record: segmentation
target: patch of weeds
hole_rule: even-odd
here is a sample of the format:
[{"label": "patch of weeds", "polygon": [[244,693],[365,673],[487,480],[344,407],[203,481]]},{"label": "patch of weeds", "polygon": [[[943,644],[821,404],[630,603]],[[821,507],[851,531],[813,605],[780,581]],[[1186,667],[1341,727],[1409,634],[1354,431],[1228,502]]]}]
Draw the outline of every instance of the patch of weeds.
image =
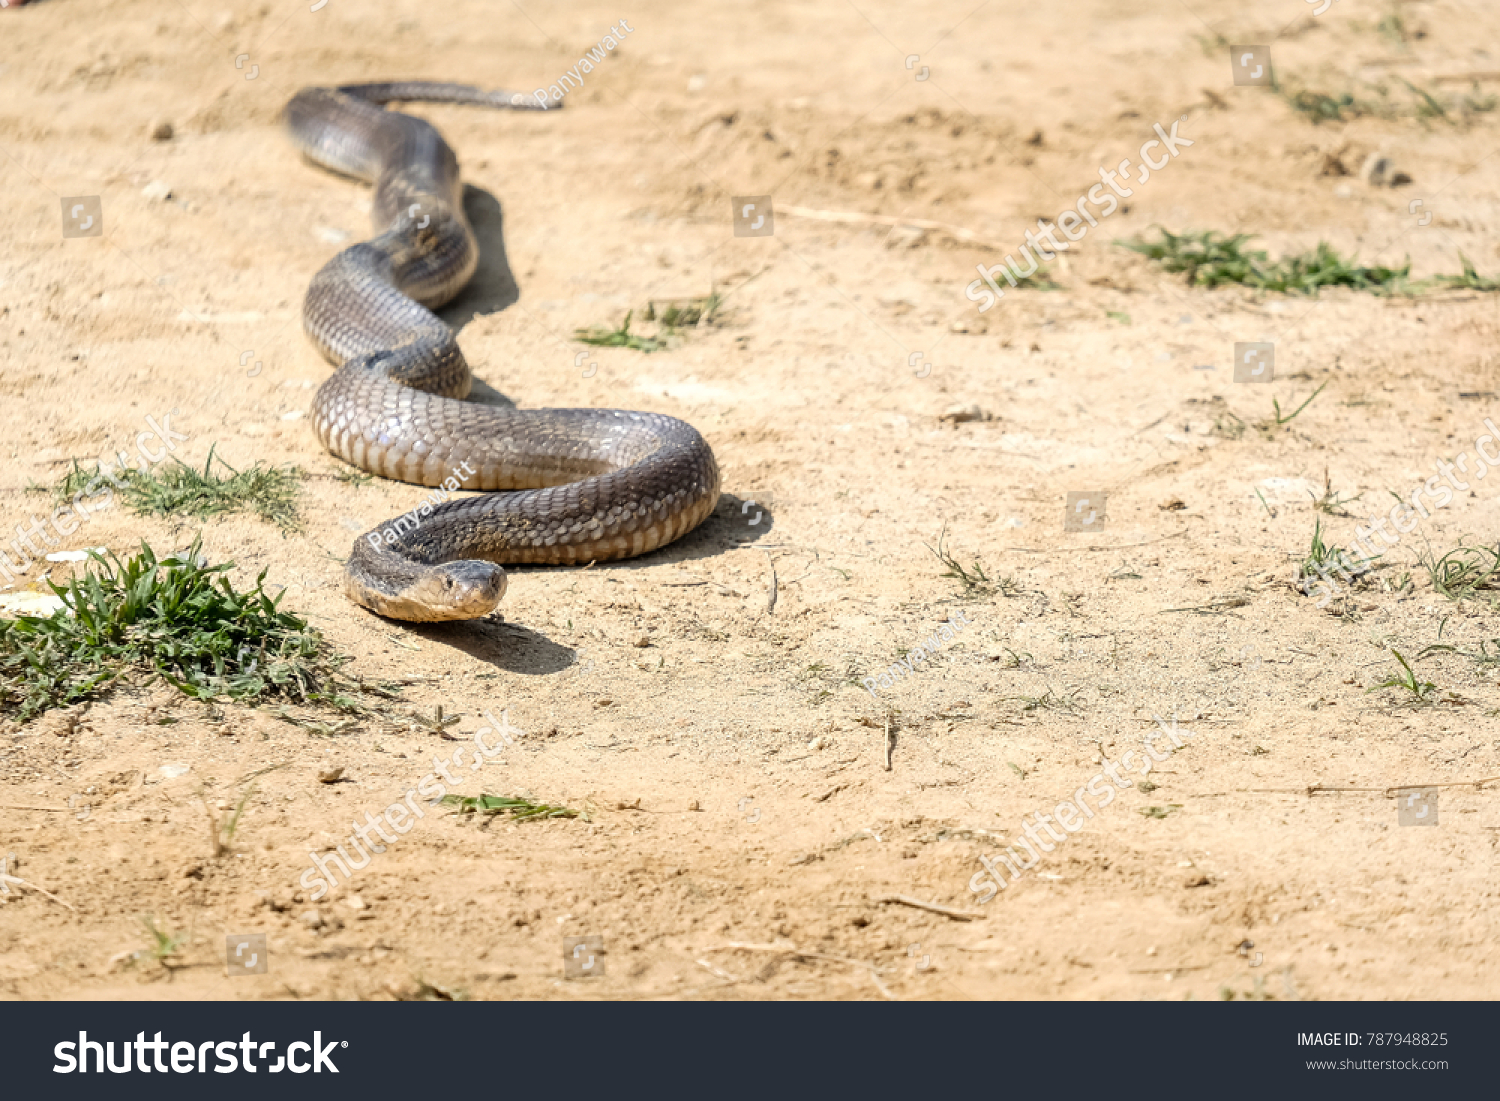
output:
[{"label": "patch of weeds", "polygon": [[1138,808],[1138,812],[1146,817],[1154,819],[1164,819],[1182,807],[1180,803]]},{"label": "patch of weeds", "polygon": [[1007,657],[996,656],[990,659],[1001,662],[1002,669],[1020,669],[1026,661],[1034,664],[1034,657],[1028,652],[1018,653],[1009,647],[1005,647]]},{"label": "patch of weeds", "polygon": [[1500,291],[1500,279],[1490,278],[1480,276],[1470,260],[1460,251],[1459,256],[1463,273],[1459,275],[1436,275],[1422,282],[1438,290],[1467,289],[1485,292],[1493,292]]},{"label": "patch of weeds", "polygon": [[264,570],[250,590],[238,591],[226,576],[233,563],[207,566],[199,556],[201,539],[180,557],[158,558],[144,542],[140,553],[126,560],[90,551],[91,568],[62,587],[49,581],[49,587],[65,606],[47,618],[25,616],[0,622],[0,705],[17,709],[23,722],[49,709],[99,697],[121,678],[145,686],[160,678],[200,702],[226,698],[245,704],[276,696],[294,702],[316,702],[352,710],[359,702],[344,692],[363,688],[337,678],[336,670],[349,659],[335,654],[309,622],[279,609],[280,594],[273,598],[263,590]]},{"label": "patch of weeds", "polygon": [[1500,588],[1500,545],[1495,548],[1461,545],[1438,557],[1429,548],[1418,553],[1419,562],[1426,569],[1433,588],[1452,601],[1460,601],[1480,591]]},{"label": "patch of weeds", "polygon": [[1402,698],[1403,702],[1412,706],[1428,705],[1437,702],[1436,698],[1437,686],[1432,682],[1419,680],[1409,662],[1397,651],[1392,648],[1391,652],[1402,667],[1402,672],[1390,675],[1366,691],[1373,692],[1388,688],[1398,688],[1410,694]]},{"label": "patch of weeds", "polygon": [[1007,764],[1016,775],[1023,781],[1026,780],[1027,772],[1014,763],[1008,761]]},{"label": "patch of weeds", "polygon": [[1321,519],[1316,519],[1308,553],[1300,564],[1293,588],[1305,595],[1311,595],[1318,583],[1326,584],[1330,570],[1338,573],[1346,582],[1351,583],[1371,572],[1370,560],[1346,549],[1324,542],[1321,530]]},{"label": "patch of weeds", "polygon": [[1334,516],[1348,518],[1351,514],[1346,510],[1345,506],[1358,500],[1363,494],[1357,494],[1352,497],[1345,497],[1332,488],[1330,475],[1325,465],[1324,491],[1321,498],[1314,497],[1314,508],[1318,511]]},{"label": "patch of weeds", "polygon": [[1023,696],[1007,697],[1021,702],[1021,711],[1053,710],[1063,712],[1078,713],[1081,709],[1074,691],[1060,696],[1049,686],[1042,696],[1035,697]]},{"label": "patch of weeds", "polygon": [[707,296],[686,299],[668,300],[665,308],[658,313],[655,301],[649,301],[647,309],[643,316],[644,320],[658,322],[669,335],[675,335],[675,330],[690,326],[703,326],[711,323],[723,300],[716,292]]},{"label": "patch of weeds", "polygon": [[360,488],[374,480],[374,475],[353,467],[345,467],[334,472],[333,477],[337,480],[353,488]]},{"label": "patch of weeds", "polygon": [[1159,785],[1147,780],[1137,782],[1137,789],[1144,794],[1148,794],[1158,789]]},{"label": "patch of weeds", "polygon": [[628,311],[619,328],[596,327],[575,330],[574,339],[593,346],[630,348],[647,354],[668,348],[674,339],[680,337],[682,328],[693,327],[701,328],[710,325],[723,303],[723,297],[716,292],[706,296],[685,299],[667,300],[659,310],[657,301],[649,301],[641,320],[656,323],[656,335],[645,335],[629,331],[635,310]]},{"label": "patch of weeds", "polygon": [[1132,324],[1130,314],[1118,311],[1106,310],[1105,312],[1107,317],[1128,326]]},{"label": "patch of weeds", "polygon": [[858,661],[851,659],[846,662],[844,670],[841,676],[840,683],[864,689],[863,680],[866,675],[862,666]]},{"label": "patch of weeds", "polygon": [[1478,650],[1464,650],[1448,644],[1434,644],[1426,647],[1417,655],[1417,661],[1432,653],[1446,652],[1467,658],[1482,667],[1500,665],[1500,639],[1486,641],[1481,640]]},{"label": "patch of weeds", "polygon": [[630,333],[630,327],[633,311],[628,311],[620,327],[613,329],[598,327],[587,329],[575,329],[574,339],[589,345],[608,347],[625,347],[648,354],[666,348],[668,344],[667,340]]},{"label": "patch of weeds", "polygon": [[1304,89],[1293,92],[1283,88],[1277,90],[1285,102],[1316,125],[1326,122],[1342,122],[1376,113],[1368,104],[1357,101],[1352,94],[1345,92],[1335,97],[1325,93]]},{"label": "patch of weeds", "polygon": [[1227,283],[1244,283],[1252,276],[1256,257],[1264,261],[1265,252],[1246,253],[1244,246],[1254,235],[1238,234],[1228,238],[1213,230],[1175,235],[1157,226],[1161,238],[1153,243],[1141,238],[1131,242],[1115,241],[1118,245],[1160,263],[1164,270],[1173,273],[1186,273],[1188,285],[1216,286]]},{"label": "patch of weeds", "polygon": [[[828,685],[832,677],[836,676],[830,666],[817,661],[798,673],[796,679],[799,684],[810,686],[813,691],[808,704],[815,706],[832,697],[834,693]],[[853,664],[847,666],[842,679],[842,683],[850,683],[861,687]]]},{"label": "patch of weeds", "polygon": [[143,958],[147,958],[165,968],[170,968],[173,958],[177,956],[188,939],[188,935],[180,932],[170,932],[162,926],[157,916],[153,914],[149,917],[140,917],[140,923],[148,937],[148,946],[141,952],[137,952],[130,956],[128,962],[133,963],[138,962]]},{"label": "patch of weeds", "polygon": [[1460,253],[1462,275],[1440,275],[1414,282],[1410,277],[1410,261],[1398,268],[1362,265],[1342,256],[1326,242],[1319,242],[1314,250],[1271,261],[1265,251],[1245,247],[1255,234],[1224,235],[1214,230],[1176,234],[1157,226],[1158,240],[1116,241],[1120,246],[1161,264],[1165,271],[1185,274],[1189,286],[1243,285],[1253,289],[1288,294],[1316,295],[1322,287],[1345,287],[1381,296],[1417,296],[1430,291],[1451,289],[1500,290],[1500,281],[1479,276],[1472,264]]},{"label": "patch of weeds", "polygon": [[439,804],[456,807],[456,814],[509,815],[513,820],[522,821],[545,819],[583,817],[584,822],[590,820],[586,814],[577,810],[535,802],[527,798],[483,794],[476,796],[445,795]]},{"label": "patch of weeds", "polygon": [[947,569],[941,576],[958,580],[962,586],[966,597],[979,598],[993,594],[997,585],[987,577],[977,555],[970,567],[965,568],[945,545],[946,523],[938,538],[936,547],[924,544],[927,549],[934,554]]},{"label": "patch of weeds", "polygon": [[412,715],[410,722],[413,730],[420,729],[425,733],[449,739],[453,737],[447,734],[447,728],[456,725],[460,720],[462,716],[456,715],[445,719],[443,707],[439,704],[435,710],[434,716],[430,718],[417,712]]},{"label": "patch of weeds", "polygon": [[[295,467],[268,467],[257,461],[253,467],[240,472],[216,457],[212,448],[201,472],[173,458],[172,462],[143,470],[124,468],[114,478],[123,504],[136,514],[204,519],[248,511],[288,533],[301,529],[297,500],[303,473]],[[57,502],[68,501],[91,484],[97,484],[98,471],[91,473],[75,463],[53,492]]]}]

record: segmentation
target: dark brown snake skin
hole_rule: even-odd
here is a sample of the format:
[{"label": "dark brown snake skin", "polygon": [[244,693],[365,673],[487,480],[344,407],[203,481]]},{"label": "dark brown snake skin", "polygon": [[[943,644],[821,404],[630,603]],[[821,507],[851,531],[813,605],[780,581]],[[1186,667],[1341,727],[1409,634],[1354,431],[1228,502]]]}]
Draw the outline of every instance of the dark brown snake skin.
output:
[{"label": "dark brown snake skin", "polygon": [[647,553],[691,531],[713,511],[719,495],[719,472],[712,451],[695,428],[659,414],[600,409],[512,410],[466,402],[473,377],[452,332],[431,310],[451,300],[473,275],[479,252],[462,207],[462,186],[455,154],[432,124],[382,107],[392,101],[448,102],[521,109],[539,108],[530,95],[447,84],[416,82],[305,89],[289,101],[283,117],[293,140],[307,157],[324,167],[374,184],[373,238],[342,251],[313,278],[304,305],[304,330],[338,370],[318,389],[313,423],[324,446],[347,462],[390,479],[453,490],[519,490],[422,505],[358,538],[345,569],[345,590],[351,600],[385,617],[417,621],[475,618],[493,611],[506,590],[504,563],[585,564]]}]

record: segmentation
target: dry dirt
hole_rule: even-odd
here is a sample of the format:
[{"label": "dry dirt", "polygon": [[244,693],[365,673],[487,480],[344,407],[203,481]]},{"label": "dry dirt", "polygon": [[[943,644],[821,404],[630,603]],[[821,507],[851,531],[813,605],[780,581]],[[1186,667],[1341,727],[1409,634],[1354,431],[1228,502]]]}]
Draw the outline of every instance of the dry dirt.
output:
[{"label": "dry dirt", "polygon": [[[76,998],[943,998],[1478,998],[1496,989],[1498,793],[1463,782],[1500,775],[1500,690],[1491,666],[1445,651],[1416,663],[1437,694],[1370,689],[1432,643],[1473,651],[1500,631],[1486,594],[1456,603],[1433,590],[1417,552],[1497,539],[1496,480],[1478,482],[1387,552],[1374,574],[1323,608],[1290,584],[1318,521],[1335,544],[1475,441],[1497,414],[1497,296],[1468,290],[1410,300],[1331,290],[1316,299],[1192,287],[1112,243],[1157,226],[1256,233],[1274,256],[1327,242],[1367,263],[1413,261],[1413,274],[1500,269],[1495,42],[1500,8],[1475,2],[1338,3],[1118,0],[579,5],[278,0],[48,1],[0,12],[0,409],[4,528],[26,521],[72,458],[95,460],[171,410],[186,461],[294,463],[306,472],[302,534],[243,518],[198,525],[103,511],[65,548],[204,545],[246,584],[260,571],[368,677],[408,680],[400,711],[460,715],[456,743],[400,723],[318,732],[248,708],[206,709],[167,689],[131,690],[0,733],[0,858],[25,883],[0,896],[0,993],[11,999]],[[384,481],[349,487],[307,427],[311,390],[329,371],[300,334],[300,295],[322,262],[368,232],[369,190],[301,163],[275,124],[280,105],[305,84],[420,76],[529,90],[555,82],[624,15],[634,29],[558,113],[516,114],[419,105],[460,154],[486,259],[473,285],[446,311],[480,377],[517,404],[639,407],[688,419],[716,448],[726,495],[714,518],[667,550],[624,564],[514,571],[500,620],[417,629],[369,616],[341,596],[340,564],[356,534],[415,505],[427,491]],[[430,812],[362,871],[315,903],[298,879],[366,810],[378,814],[469,738],[488,710],[526,732],[459,790],[528,796],[589,811],[589,819],[486,826]],[[1175,121],[1191,143],[1048,270],[1059,288],[1015,290],[981,315],[963,288],[1147,141]],[[989,903],[970,891],[981,857],[1018,844],[1023,816],[1050,811],[1173,714],[1194,736]],[[729,294],[722,318],[655,354],[578,344],[572,331],[714,288]],[[1271,89],[1233,86],[1229,43],[1269,43],[1284,85],[1389,102],[1391,110],[1319,123]],[[862,686],[958,611],[972,624],[877,699]],[[230,854],[213,860],[200,792],[228,806],[256,779]],[[1437,828],[1402,828],[1392,786],[1442,783]],[[1273,385],[1232,382],[1234,341],[1276,342]],[[228,977],[225,936],[266,933],[269,973]],[[733,236],[731,197],[772,195],[774,236]],[[63,239],[60,199],[100,196],[104,235]],[[604,976],[564,978],[567,936],[602,937]],[[1065,495],[1107,492],[1103,530],[1064,532]],[[969,592],[929,552],[946,526],[948,547],[998,585]],[[143,956],[143,916],[188,938],[166,968]],[[1352,503],[1344,516],[1315,511],[1325,475]],[[1372,153],[1410,181],[1387,187],[1360,174]],[[981,915],[970,922],[883,899],[893,895]],[[790,208],[888,218],[837,221]]]}]

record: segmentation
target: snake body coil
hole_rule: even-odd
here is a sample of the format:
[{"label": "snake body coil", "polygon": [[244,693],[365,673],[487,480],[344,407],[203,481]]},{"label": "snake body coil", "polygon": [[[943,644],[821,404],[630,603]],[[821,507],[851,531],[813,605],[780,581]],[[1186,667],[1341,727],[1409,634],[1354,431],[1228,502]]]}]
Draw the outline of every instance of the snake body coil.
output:
[{"label": "snake body coil", "polygon": [[540,107],[529,95],[423,82],[305,89],[289,102],[283,116],[294,143],[316,164],[374,184],[374,237],[344,250],[313,277],[304,305],[304,330],[337,370],[317,391],[313,425],[325,446],[345,461],[380,476],[421,485],[516,491],[423,505],[406,516],[389,520],[356,541],[345,571],[345,592],[355,602],[383,616],[416,621],[475,618],[492,612],[506,589],[505,563],[578,564],[643,554],[678,538],[701,523],[718,503],[719,471],[710,447],[690,424],[663,415],[603,409],[510,410],[466,402],[473,377],[450,329],[430,311],[454,298],[476,270],[478,246],[464,214],[457,158],[436,128],[423,120],[383,108],[391,101],[431,101],[526,109]]}]

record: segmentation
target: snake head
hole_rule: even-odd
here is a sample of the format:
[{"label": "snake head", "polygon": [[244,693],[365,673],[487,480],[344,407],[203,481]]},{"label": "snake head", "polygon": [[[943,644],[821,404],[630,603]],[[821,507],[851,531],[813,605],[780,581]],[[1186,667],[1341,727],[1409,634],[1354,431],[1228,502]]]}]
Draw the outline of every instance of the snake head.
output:
[{"label": "snake head", "polygon": [[439,621],[478,618],[487,615],[497,607],[506,590],[508,582],[506,571],[497,564],[475,560],[459,560],[430,568],[403,591],[398,598],[422,611],[420,618],[427,621]]},{"label": "snake head", "polygon": [[365,561],[345,574],[345,591],[353,601],[382,616],[414,622],[433,622],[481,618],[497,607],[507,588],[507,573],[500,565],[476,560],[460,560],[433,566],[414,564],[394,564],[388,559],[383,563],[387,576],[369,572],[370,561]]}]

